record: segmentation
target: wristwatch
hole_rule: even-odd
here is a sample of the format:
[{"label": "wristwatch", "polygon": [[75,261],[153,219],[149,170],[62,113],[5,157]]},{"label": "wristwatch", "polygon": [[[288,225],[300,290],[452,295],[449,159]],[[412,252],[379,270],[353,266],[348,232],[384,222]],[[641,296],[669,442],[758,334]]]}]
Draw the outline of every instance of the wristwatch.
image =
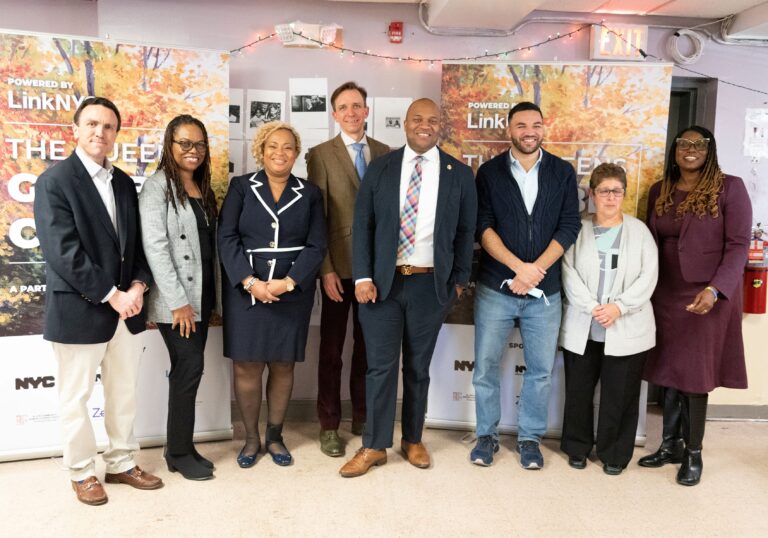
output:
[{"label": "wristwatch", "polygon": [[295,288],[295,284],[293,280],[289,277],[285,277],[284,280],[286,283],[286,288],[287,292],[292,292]]}]

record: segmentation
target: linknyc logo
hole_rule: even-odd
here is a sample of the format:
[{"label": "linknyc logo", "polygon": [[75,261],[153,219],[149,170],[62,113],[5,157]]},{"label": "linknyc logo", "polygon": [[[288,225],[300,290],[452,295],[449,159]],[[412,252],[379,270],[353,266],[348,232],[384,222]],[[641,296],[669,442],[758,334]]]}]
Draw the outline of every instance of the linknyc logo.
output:
[{"label": "linknyc logo", "polygon": [[[15,390],[28,390],[44,388],[51,388],[55,387],[55,376],[37,376],[35,377],[31,377],[15,378]],[[96,374],[95,382],[100,384],[101,378],[101,373]]]}]

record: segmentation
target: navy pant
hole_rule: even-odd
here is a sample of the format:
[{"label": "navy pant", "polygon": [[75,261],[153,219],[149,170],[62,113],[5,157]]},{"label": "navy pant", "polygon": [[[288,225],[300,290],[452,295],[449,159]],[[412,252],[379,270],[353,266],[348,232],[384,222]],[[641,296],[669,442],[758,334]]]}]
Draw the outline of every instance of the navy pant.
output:
[{"label": "navy pant", "polygon": [[438,301],[435,289],[434,275],[429,273],[406,276],[396,273],[389,296],[384,300],[360,305],[359,312],[367,349],[368,367],[366,378],[366,429],[362,439],[365,448],[384,449],[392,446],[397,394],[398,371],[402,349],[403,394],[402,407],[402,438],[411,443],[420,442],[424,422],[429,384],[429,367],[439,332],[452,301],[442,305]]}]

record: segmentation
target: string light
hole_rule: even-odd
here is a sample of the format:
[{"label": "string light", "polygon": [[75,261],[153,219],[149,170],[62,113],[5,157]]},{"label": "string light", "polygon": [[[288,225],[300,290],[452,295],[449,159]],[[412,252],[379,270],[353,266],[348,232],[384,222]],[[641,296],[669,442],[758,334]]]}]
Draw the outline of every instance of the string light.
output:
[{"label": "string light", "polygon": [[[481,60],[490,57],[498,57],[505,58],[509,55],[525,49],[529,52],[533,49],[564,38],[572,39],[575,34],[589,28],[592,24],[584,24],[564,35],[548,36],[546,40],[526,46],[495,52],[491,52],[486,49],[483,54],[475,56],[447,57],[430,57],[424,58],[395,56],[373,52],[369,49],[363,50],[357,50],[340,46],[333,43],[326,43],[295,31],[294,34],[310,42],[339,51],[341,58],[345,52],[350,52],[352,56],[361,55],[386,60],[396,60],[400,62],[406,61],[419,64],[426,63],[431,67],[436,63],[445,62]],[[229,52],[236,54],[245,49],[275,36],[277,33],[273,33]]]},{"label": "string light", "polygon": [[258,35],[256,40],[253,41],[238,48],[230,50],[230,54],[237,56],[241,54],[246,49],[276,36],[277,34],[276,32],[265,36]]},{"label": "string light", "polygon": [[[659,61],[665,60],[649,53],[626,40],[624,36],[608,27],[603,19],[598,23],[590,23],[584,24],[573,30],[562,35],[558,32],[555,36],[549,35],[546,40],[526,46],[520,46],[512,49],[490,53],[487,48],[482,55],[457,57],[431,58],[425,58],[393,56],[374,53],[369,50],[356,50],[339,46],[332,43],[328,44],[316,39],[308,37],[294,31],[295,35],[324,47],[328,47],[339,51],[340,57],[344,57],[344,52],[350,52],[353,58],[358,54],[380,59],[411,62],[419,64],[427,61],[429,68],[433,68],[434,63],[446,62],[480,60],[495,57],[507,58],[508,55],[524,51],[529,54],[534,49],[543,45],[566,38],[573,40],[574,36],[593,25],[604,28],[608,32],[638,52],[644,59],[649,58]],[[240,56],[244,50],[277,36],[277,32],[264,36],[260,35],[253,41],[230,51],[233,56]],[[727,81],[720,78],[719,82],[728,85],[767,96],[768,92]],[[679,69],[710,79],[716,78],[675,63]]]}]

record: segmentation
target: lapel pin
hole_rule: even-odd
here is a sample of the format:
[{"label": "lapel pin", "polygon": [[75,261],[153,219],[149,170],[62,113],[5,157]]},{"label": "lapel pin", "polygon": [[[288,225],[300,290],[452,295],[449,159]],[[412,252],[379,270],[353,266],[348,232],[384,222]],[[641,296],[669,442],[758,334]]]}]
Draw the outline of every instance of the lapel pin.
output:
[{"label": "lapel pin", "polygon": [[448,164],[447,167],[448,170],[452,170],[452,165],[450,164]]}]

